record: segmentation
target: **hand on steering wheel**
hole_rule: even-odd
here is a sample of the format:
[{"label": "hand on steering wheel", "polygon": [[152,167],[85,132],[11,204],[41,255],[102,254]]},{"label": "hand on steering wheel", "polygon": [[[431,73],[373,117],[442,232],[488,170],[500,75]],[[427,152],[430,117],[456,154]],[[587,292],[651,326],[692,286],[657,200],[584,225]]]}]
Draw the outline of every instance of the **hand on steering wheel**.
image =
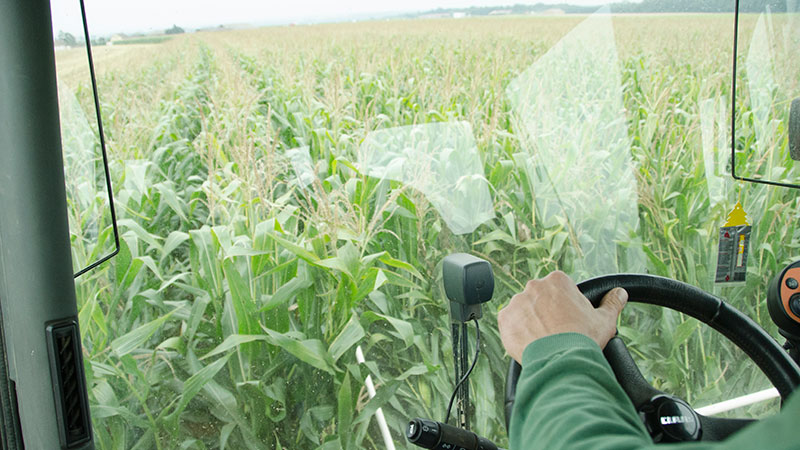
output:
[{"label": "hand on steering wheel", "polygon": [[616,320],[626,303],[628,296],[624,289],[613,289],[605,295],[597,308],[593,307],[568,275],[560,271],[554,271],[541,280],[532,280],[527,283],[524,291],[514,296],[506,307],[498,313],[499,330],[503,344],[509,354],[516,362],[521,362],[522,354],[529,343],[542,337],[565,332],[575,332],[589,336],[603,349],[616,332]]},{"label": "hand on steering wheel", "polygon": [[[578,284],[577,289],[590,301],[592,306],[598,307],[603,296],[614,288],[621,287],[628,293],[628,301],[658,305],[688,314],[720,332],[745,352],[767,376],[785,400],[800,382],[800,369],[775,340],[749,318],[720,299],[685,283],[657,276],[629,274],[598,277]],[[655,389],[644,379],[621,339],[614,337],[607,341],[604,354],[622,387],[639,413],[655,442],[666,441],[721,440],[754,421],[741,419],[723,419],[699,415],[684,401]],[[506,394],[506,424],[508,428],[521,366],[512,360],[507,377]],[[594,331],[563,329],[557,324],[551,324],[549,333],[577,331],[588,335],[602,346],[607,331],[602,324]],[[603,306],[595,311],[618,306]]]}]

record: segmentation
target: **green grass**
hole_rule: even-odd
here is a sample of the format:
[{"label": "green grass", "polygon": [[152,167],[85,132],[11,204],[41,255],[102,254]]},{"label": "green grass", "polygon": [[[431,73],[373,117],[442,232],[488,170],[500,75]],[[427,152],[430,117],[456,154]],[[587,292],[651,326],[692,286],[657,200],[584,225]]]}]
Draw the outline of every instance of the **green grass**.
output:
[{"label": "green grass", "polygon": [[[505,87],[582,19],[566,18],[396,22],[265,29],[184,36],[162,44],[158,57],[128,64],[111,54],[97,62],[123,250],[113,261],[77,280],[77,290],[97,448],[383,448],[372,413],[381,405],[399,448],[406,447],[401,431],[410,416],[442,418],[452,387],[452,360],[446,304],[441,286],[441,259],[449,253],[464,250],[491,260],[498,280],[494,299],[483,321],[483,354],[470,380],[475,410],[473,430],[505,445],[502,398],[506,361],[496,328],[495,313],[530,278],[575,265],[580,253],[562,226],[538,222],[531,176],[519,159],[529,150],[516,129]],[[725,16],[615,18],[625,110],[638,197],[639,241],[646,250],[646,270],[712,290],[716,230],[739,198],[755,223],[748,285],[715,290],[777,336],[764,304],[766,282],[797,252],[797,195],[792,191],[724,182],[719,200],[711,202],[703,161],[703,138],[725,159],[725,126],[715,118],[728,114],[731,17]],[[396,182],[379,181],[358,171],[358,147],[368,132],[389,127],[458,120],[470,122],[492,192],[496,217],[468,235],[454,235],[425,196]],[[722,338],[681,314],[633,305],[625,310],[618,328],[653,385],[683,397],[696,406],[766,387],[766,379]],[[305,189],[299,185],[285,151],[308,145],[317,178]],[[378,397],[369,401],[363,379],[370,373],[378,386]],[[700,104],[710,98],[714,114],[704,123]],[[76,259],[89,259],[78,236],[74,236]],[[356,364],[355,345],[362,345],[368,363]],[[86,89],[77,92],[85,109],[91,108]],[[746,413],[757,416],[775,408],[759,406]]]}]

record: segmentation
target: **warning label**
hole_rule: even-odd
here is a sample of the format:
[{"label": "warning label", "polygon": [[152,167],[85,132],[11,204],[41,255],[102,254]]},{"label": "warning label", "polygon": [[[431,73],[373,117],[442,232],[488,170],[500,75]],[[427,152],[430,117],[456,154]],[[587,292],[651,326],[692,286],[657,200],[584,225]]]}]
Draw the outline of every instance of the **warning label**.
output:
[{"label": "warning label", "polygon": [[738,201],[733,210],[728,214],[727,221],[720,230],[716,276],[715,283],[738,283],[746,281],[748,249],[751,232],[751,227],[748,221],[746,213]]},{"label": "warning label", "polygon": [[746,225],[720,227],[719,245],[716,274],[715,279],[715,283],[738,283],[746,281],[748,248],[752,226]]}]

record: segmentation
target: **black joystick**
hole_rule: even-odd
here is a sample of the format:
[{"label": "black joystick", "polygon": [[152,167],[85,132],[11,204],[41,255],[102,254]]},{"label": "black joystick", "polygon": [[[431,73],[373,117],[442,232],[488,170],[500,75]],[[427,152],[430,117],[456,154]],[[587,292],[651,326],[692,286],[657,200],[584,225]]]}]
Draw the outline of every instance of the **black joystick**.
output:
[{"label": "black joystick", "polygon": [[441,450],[498,450],[497,446],[486,438],[481,437],[470,431],[459,428],[446,424],[426,419],[416,418],[409,422],[406,431],[406,436],[409,442],[423,448]]},{"label": "black joystick", "polygon": [[780,334],[788,339],[785,347],[792,358],[800,365],[800,261],[796,261],[781,271],[770,283],[767,296],[767,304],[769,313],[773,321],[778,326]]},{"label": "black joystick", "polygon": [[[455,388],[450,400],[444,422],[439,422],[427,419],[416,418],[410,421],[406,430],[406,437],[410,443],[423,448],[439,450],[499,450],[494,443],[469,431],[469,387],[467,380],[477,361],[480,351],[480,332],[478,321],[482,315],[482,304],[491,300],[494,290],[495,282],[491,264],[487,261],[465,253],[457,253],[446,256],[442,264],[442,273],[445,293],[450,304],[450,309],[455,377]],[[468,359],[468,339],[467,324],[470,320],[474,322],[476,335],[475,356],[470,366]],[[457,396],[457,420],[458,427],[447,424],[452,406]]]}]

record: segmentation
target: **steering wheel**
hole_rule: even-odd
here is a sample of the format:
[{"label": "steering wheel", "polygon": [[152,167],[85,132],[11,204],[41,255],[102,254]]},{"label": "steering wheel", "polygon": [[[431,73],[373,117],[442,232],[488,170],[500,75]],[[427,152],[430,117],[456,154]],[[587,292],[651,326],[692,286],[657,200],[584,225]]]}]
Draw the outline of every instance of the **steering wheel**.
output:
[{"label": "steering wheel", "polygon": [[[721,333],[746,353],[756,364],[778,390],[784,402],[800,382],[800,369],[776,341],[751,319],[722,300],[695,287],[675,280],[650,275],[630,274],[619,274],[597,277],[578,284],[579,289],[596,308],[605,294],[615,287],[622,287],[629,293],[629,301],[656,305],[682,312],[699,320]],[[684,401],[654,388],[644,379],[622,340],[618,337],[613,337],[605,348],[604,354],[621,386],[628,396],[645,424],[654,442],[703,441],[716,441],[721,440],[755,421],[750,419],[725,419],[700,415]],[[505,399],[506,427],[508,430],[521,366],[512,359],[507,376]]]}]

